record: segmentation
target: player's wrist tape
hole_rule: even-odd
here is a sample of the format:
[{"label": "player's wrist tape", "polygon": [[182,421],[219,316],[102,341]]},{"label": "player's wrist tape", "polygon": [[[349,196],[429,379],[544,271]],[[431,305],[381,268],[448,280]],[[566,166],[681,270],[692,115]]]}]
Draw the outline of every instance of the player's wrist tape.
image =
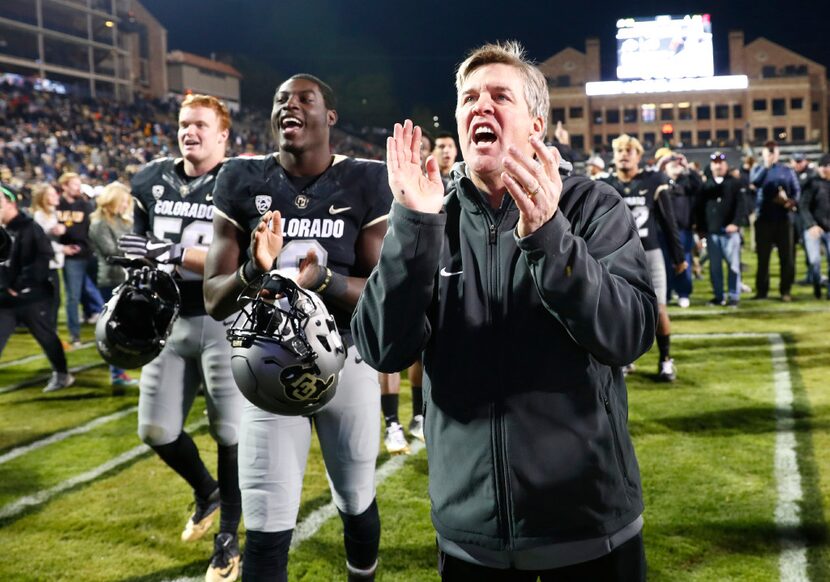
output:
[{"label": "player's wrist tape", "polygon": [[332,271],[328,268],[324,269],[325,276],[321,284],[311,289],[314,292],[324,297],[342,297],[345,293],[347,289],[347,281],[346,277],[338,273]]},{"label": "player's wrist tape", "polygon": [[241,266],[237,272],[239,278],[243,284],[246,286],[266,272],[260,269],[254,262],[255,261],[249,259]]}]

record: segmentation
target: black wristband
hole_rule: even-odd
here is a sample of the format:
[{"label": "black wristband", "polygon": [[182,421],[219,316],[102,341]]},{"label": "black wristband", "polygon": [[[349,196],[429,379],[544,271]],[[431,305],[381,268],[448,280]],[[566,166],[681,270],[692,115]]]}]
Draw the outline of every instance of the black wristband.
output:
[{"label": "black wristband", "polygon": [[243,284],[247,286],[266,272],[258,268],[250,258],[242,265],[238,271],[238,275]]}]

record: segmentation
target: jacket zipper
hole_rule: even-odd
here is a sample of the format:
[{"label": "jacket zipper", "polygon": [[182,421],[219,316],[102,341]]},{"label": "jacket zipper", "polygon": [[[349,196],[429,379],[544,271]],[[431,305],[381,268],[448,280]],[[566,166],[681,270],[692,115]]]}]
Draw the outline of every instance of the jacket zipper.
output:
[{"label": "jacket zipper", "polygon": [[[508,465],[504,432],[504,420],[502,408],[495,403],[491,406],[493,413],[493,439],[495,455],[494,463],[496,474],[496,480],[501,494],[497,496],[498,513],[500,521],[506,529],[504,536],[507,549],[511,549],[514,534],[513,529],[511,506],[510,502]],[[490,265],[489,280],[488,316],[492,327],[498,327],[499,320],[497,310],[499,304],[497,300],[499,295],[499,277],[498,226],[505,213],[499,214],[497,223],[492,220],[489,209],[482,209],[488,228],[488,260]]]}]

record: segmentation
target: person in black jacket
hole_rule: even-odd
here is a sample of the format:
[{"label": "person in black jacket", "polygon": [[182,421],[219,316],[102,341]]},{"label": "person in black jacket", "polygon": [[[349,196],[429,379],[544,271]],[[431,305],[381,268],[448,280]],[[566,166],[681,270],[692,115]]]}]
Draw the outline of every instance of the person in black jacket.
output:
[{"label": "person in black jacket", "polygon": [[43,349],[53,368],[52,376],[43,391],[50,392],[70,386],[75,379],[68,371],[65,353],[56,331],[51,324],[49,315],[53,291],[49,278],[49,262],[53,255],[50,241],[41,228],[26,214],[18,211],[16,194],[0,184],[0,225],[4,228],[8,241],[6,258],[0,265],[0,354],[15,329],[18,321],[26,325]]},{"label": "person in black jacket", "polygon": [[422,174],[418,147],[421,131],[408,120],[386,141],[389,183],[395,198],[378,265],[368,279],[351,323],[356,347],[370,366],[387,373],[401,369],[424,353],[425,436],[429,466],[429,490],[439,549],[439,570],[443,581],[567,579],[580,580],[645,580],[645,562],[642,538],[642,493],[637,462],[626,425],[627,399],[622,367],[643,354],[653,342],[657,317],[656,302],[634,218],[613,188],[582,176],[560,176],[568,165],[542,142],[549,113],[548,92],[543,74],[525,59],[521,45],[510,43],[485,45],[472,53],[458,68],[456,119],[464,162],[454,166],[446,197],[436,161],[431,155]]},{"label": "person in black jacket", "polygon": [[[830,154],[826,154],[820,159],[818,167],[818,178],[814,180],[810,188],[804,190],[799,210],[804,230],[803,238],[810,267],[810,280],[813,285],[815,298],[820,298],[822,293],[821,260],[821,246],[824,246],[826,255],[830,258]],[[830,289],[828,289],[828,299],[830,299]]]},{"label": "person in black jacket", "polygon": [[[731,175],[726,157],[722,152],[717,151],[710,155],[710,166],[705,175],[697,221],[700,234],[706,236],[710,262],[710,276],[714,295],[709,304],[736,307],[739,303],[741,292],[741,253],[742,243],[740,227],[748,224],[748,211],[746,207],[746,189],[742,182]],[[724,301],[723,276],[723,264],[725,260],[728,268],[728,300]]]}]

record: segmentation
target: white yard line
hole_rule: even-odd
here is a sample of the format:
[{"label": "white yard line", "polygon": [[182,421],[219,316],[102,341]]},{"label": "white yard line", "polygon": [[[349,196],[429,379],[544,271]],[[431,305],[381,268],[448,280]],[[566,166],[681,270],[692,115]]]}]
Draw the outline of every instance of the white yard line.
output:
[{"label": "white yard line", "polygon": [[[0,521],[17,515],[29,508],[44,504],[57,495],[76,486],[93,481],[109,471],[117,468],[151,451],[149,446],[142,444],[90,470],[66,480],[52,487],[21,498],[0,508]],[[185,431],[192,432],[207,424],[207,419],[203,418],[186,427]]]},{"label": "white yard line", "polygon": [[[52,374],[48,374],[35,377],[16,384],[0,387],[0,394],[3,394],[11,392],[34,385],[47,382]],[[69,369],[69,372],[74,374],[98,367],[104,366],[105,362],[96,362],[96,363],[78,366]]]},{"label": "white yard line", "polygon": [[104,416],[99,417],[92,420],[83,425],[53,434],[48,437],[35,441],[27,445],[14,448],[4,454],[0,455],[0,465],[26,454],[49,445],[60,442],[72,436],[86,433],[108,422],[122,418],[137,411],[137,406],[133,406],[126,409]]},{"label": "white yard line", "polygon": [[774,463],[774,471],[777,488],[777,501],[775,511],[775,522],[781,533],[781,553],[779,559],[779,573],[781,582],[801,582],[809,580],[808,573],[807,553],[805,541],[798,531],[802,524],[801,518],[800,503],[803,499],[803,493],[797,453],[797,443],[794,429],[792,385],[783,337],[776,333],[725,333],[721,334],[676,334],[674,339],[719,339],[742,338],[765,338],[770,342],[775,398],[776,420],[776,433]]},{"label": "white yard line", "polygon": [[[689,308],[683,309],[674,307],[669,311],[671,318],[681,318],[685,316],[695,317],[696,316],[712,316],[735,315],[748,316],[756,314],[770,314],[795,315],[803,313],[826,313],[830,312],[830,307],[817,307],[795,308],[773,309],[744,309],[740,307],[736,308]],[[758,334],[759,338],[768,334]]]},{"label": "white yard line", "polygon": [[[314,511],[295,526],[291,544],[291,550],[315,535],[325,522],[339,514],[333,501]],[[376,486],[380,485],[389,477],[402,468],[410,456],[416,455],[424,448],[424,444],[418,440],[414,440],[410,446],[410,455],[398,455],[391,458],[377,469],[375,478]],[[164,581],[167,582],[203,582],[204,576],[199,577],[182,577]]]},{"label": "white yard line", "polygon": [[[45,354],[35,354],[29,356],[1,363],[0,364],[0,369],[3,369],[14,366],[21,365],[46,358]],[[75,352],[84,349],[95,346],[95,342],[86,342],[77,348],[73,348],[70,352]]]}]

